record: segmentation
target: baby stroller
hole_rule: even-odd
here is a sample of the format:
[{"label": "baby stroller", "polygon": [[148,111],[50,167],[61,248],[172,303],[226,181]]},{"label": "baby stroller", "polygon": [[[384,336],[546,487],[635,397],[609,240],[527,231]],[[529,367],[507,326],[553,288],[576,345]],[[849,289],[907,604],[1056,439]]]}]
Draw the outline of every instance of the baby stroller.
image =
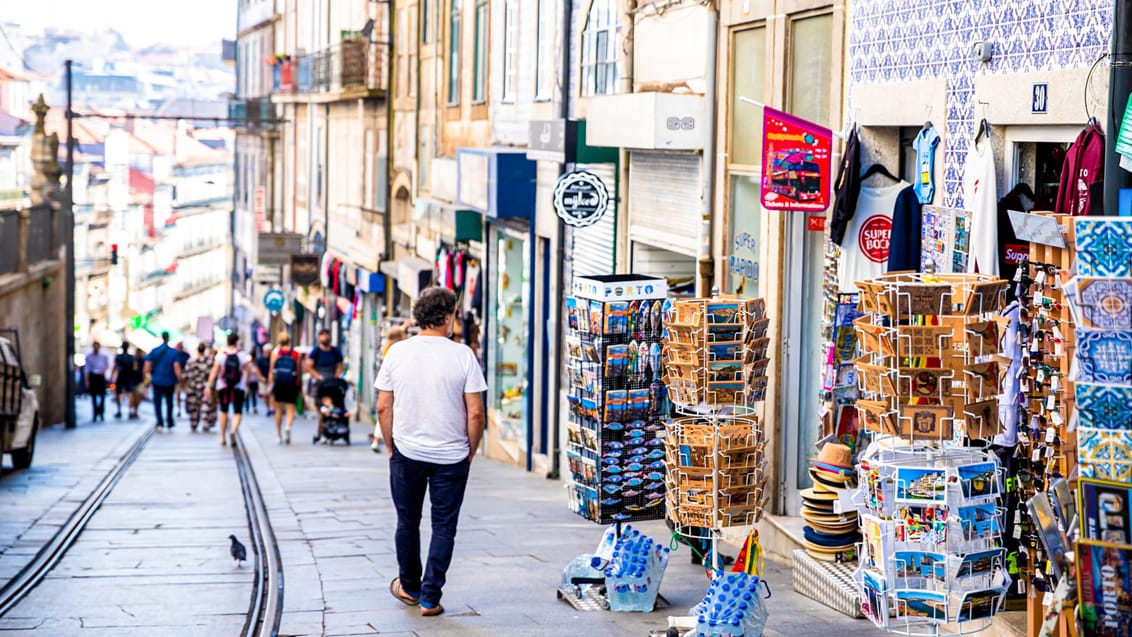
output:
[{"label": "baby stroller", "polygon": [[350,442],[350,431],[349,414],[345,404],[345,399],[349,384],[343,379],[337,378],[323,380],[318,386],[316,392],[316,398],[319,415],[319,428],[312,442],[316,444],[322,439],[332,442],[338,439],[343,439],[348,446]]}]

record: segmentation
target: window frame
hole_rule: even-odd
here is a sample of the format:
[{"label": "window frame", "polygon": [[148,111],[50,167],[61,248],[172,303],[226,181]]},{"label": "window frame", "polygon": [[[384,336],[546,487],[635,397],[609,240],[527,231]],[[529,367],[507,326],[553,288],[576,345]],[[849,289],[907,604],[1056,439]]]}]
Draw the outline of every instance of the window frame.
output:
[{"label": "window frame", "polygon": [[462,9],[461,0],[449,0],[447,70],[447,106],[456,106],[460,105],[460,94],[461,84],[460,80],[462,43],[461,39]]},{"label": "window frame", "polygon": [[503,45],[503,62],[502,67],[503,77],[501,101],[505,103],[515,103],[518,81],[518,52],[519,22],[518,13],[519,7],[518,0],[504,0]]},{"label": "window frame", "polygon": [[431,25],[432,27],[431,14],[432,0],[421,0],[421,15],[420,36],[422,44],[431,44],[432,40]]},{"label": "window frame", "polygon": [[580,63],[581,96],[609,95],[616,94],[616,84],[619,78],[617,36],[620,29],[619,16],[612,0],[593,0],[588,13],[582,35],[582,55]]},{"label": "window frame", "polygon": [[535,101],[547,101],[553,98],[555,71],[555,25],[556,19],[555,0],[538,0],[537,7],[538,11],[536,33],[536,64]]},{"label": "window frame", "polygon": [[490,23],[489,4],[488,0],[474,0],[473,17],[473,45],[472,104],[484,104],[487,100],[487,57]]}]

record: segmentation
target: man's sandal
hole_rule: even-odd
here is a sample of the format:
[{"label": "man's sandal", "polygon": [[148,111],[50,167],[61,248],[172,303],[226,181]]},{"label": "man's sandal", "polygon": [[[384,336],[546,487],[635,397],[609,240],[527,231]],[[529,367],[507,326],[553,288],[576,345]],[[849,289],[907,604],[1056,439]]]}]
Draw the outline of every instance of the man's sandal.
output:
[{"label": "man's sandal", "polygon": [[419,598],[415,598],[405,592],[401,585],[400,578],[396,576],[390,583],[389,589],[394,598],[409,606],[415,606],[419,604]]}]

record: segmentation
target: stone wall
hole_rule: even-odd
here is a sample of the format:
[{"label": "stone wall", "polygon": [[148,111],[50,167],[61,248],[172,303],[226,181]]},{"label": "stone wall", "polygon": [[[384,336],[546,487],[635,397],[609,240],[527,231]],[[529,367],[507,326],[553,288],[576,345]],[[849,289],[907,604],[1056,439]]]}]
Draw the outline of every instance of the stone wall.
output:
[{"label": "stone wall", "polygon": [[18,333],[24,368],[29,375],[39,375],[43,382],[37,391],[40,408],[41,423],[45,426],[63,422],[65,417],[66,385],[66,356],[65,275],[62,263],[58,259],[31,265],[27,272],[4,275],[0,275],[0,329],[16,329]]}]

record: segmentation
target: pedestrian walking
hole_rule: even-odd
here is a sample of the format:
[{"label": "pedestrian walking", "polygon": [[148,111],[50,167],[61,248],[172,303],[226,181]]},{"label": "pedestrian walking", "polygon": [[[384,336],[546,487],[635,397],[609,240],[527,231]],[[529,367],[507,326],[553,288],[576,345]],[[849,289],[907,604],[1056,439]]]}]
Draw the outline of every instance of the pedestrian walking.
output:
[{"label": "pedestrian walking", "polygon": [[[296,404],[301,386],[299,369],[300,355],[291,348],[290,336],[286,333],[281,333],[278,338],[276,347],[272,350],[269,362],[270,366],[268,380],[269,390],[274,400],[274,417],[277,436],[277,441],[281,444],[291,444],[291,429],[295,418]],[[281,427],[285,411],[286,427],[284,432]]]},{"label": "pedestrian walking", "polygon": [[[390,592],[406,605],[420,605],[423,617],[444,613],[440,601],[454,549],[455,536],[471,464],[484,432],[485,413],[482,393],[487,389],[482,371],[472,349],[450,340],[456,316],[456,295],[446,288],[434,287],[423,291],[413,307],[413,316],[421,330],[418,335],[391,346],[375,381],[378,396],[378,417],[390,460],[390,486],[397,517],[395,540],[399,575],[390,582]],[[420,551],[420,525],[426,489],[431,503],[432,537],[423,574]]]},{"label": "pedestrian walking", "polygon": [[342,373],[344,357],[339,349],[331,344],[330,331],[324,328],[318,332],[318,345],[309,351],[305,364],[305,371],[311,378],[312,387],[307,390],[312,397],[311,404],[318,403],[312,398],[315,394],[314,387],[325,380],[340,377]]},{"label": "pedestrian walking", "polygon": [[91,398],[93,415],[92,421],[104,421],[105,401],[107,386],[107,375],[109,371],[110,362],[106,354],[102,353],[100,343],[96,341],[92,343],[92,351],[87,354],[85,358],[84,373],[86,385]]},{"label": "pedestrian walking", "polygon": [[[381,358],[379,364],[378,369],[380,372],[380,366],[392,345],[407,339],[407,330],[401,326],[393,326],[387,332],[381,345]],[[374,430],[372,436],[371,449],[376,453],[380,453],[382,437],[380,423],[374,425]]]},{"label": "pedestrian walking", "polygon": [[[196,431],[201,422],[201,417],[207,403],[213,401],[214,397],[208,385],[208,380],[213,362],[208,355],[208,348],[206,343],[202,342],[197,346],[197,355],[188,362],[185,368],[184,383],[186,390],[186,410],[189,418],[191,431]],[[204,431],[209,431],[212,427],[206,423]]]},{"label": "pedestrian walking", "polygon": [[[235,333],[227,335],[228,348],[217,357],[208,380],[210,385],[215,382],[219,387],[218,395],[220,412],[219,418],[221,445],[231,444],[236,446],[236,436],[241,423],[245,396],[249,376],[254,373],[254,366],[251,356],[238,348],[239,336]],[[229,422],[232,428],[229,433]]]},{"label": "pedestrian walking", "polygon": [[147,390],[147,381],[145,375],[145,357],[146,353],[139,347],[135,349],[133,370],[135,377],[136,384],[134,390],[129,397],[129,419],[140,419],[138,411],[143,398]]},{"label": "pedestrian walking", "polygon": [[272,347],[268,344],[264,344],[260,350],[260,355],[256,357],[256,367],[259,372],[259,379],[263,382],[263,387],[260,392],[260,396],[263,400],[266,415],[271,416],[274,414],[274,410],[269,381],[271,362],[271,355]]},{"label": "pedestrian walking", "polygon": [[175,389],[182,376],[179,352],[169,345],[169,332],[161,332],[162,344],[150,352],[145,358],[145,375],[153,389],[153,400],[156,417],[156,429],[171,429],[176,425],[173,416],[175,397]]},{"label": "pedestrian walking", "polygon": [[[184,382],[180,379],[177,384],[175,393],[177,402],[177,416],[181,418],[185,406],[186,394]],[[175,347],[178,362],[183,371],[192,355],[185,349],[183,341],[177,343]]]},{"label": "pedestrian walking", "polygon": [[[246,412],[250,409],[251,413],[258,415],[258,401],[261,377],[257,359],[254,348],[247,353],[252,364],[250,373],[247,379],[247,389],[245,393],[244,411]],[[266,383],[266,379],[262,382]]]},{"label": "pedestrian walking", "polygon": [[216,381],[209,382],[211,371],[217,357],[217,350],[213,347],[209,347],[206,356],[206,363],[208,371],[205,381],[205,396],[208,398],[202,403],[201,416],[204,431],[209,432],[217,425],[218,419],[218,406],[219,398],[216,389]]},{"label": "pedestrian walking", "polygon": [[123,395],[127,400],[129,417],[133,418],[136,414],[136,409],[133,404],[132,399],[140,379],[141,374],[134,355],[129,352],[129,343],[123,342],[121,348],[121,352],[115,356],[111,381],[114,386],[114,391],[116,410],[115,418],[122,418],[122,412],[121,406]]}]

